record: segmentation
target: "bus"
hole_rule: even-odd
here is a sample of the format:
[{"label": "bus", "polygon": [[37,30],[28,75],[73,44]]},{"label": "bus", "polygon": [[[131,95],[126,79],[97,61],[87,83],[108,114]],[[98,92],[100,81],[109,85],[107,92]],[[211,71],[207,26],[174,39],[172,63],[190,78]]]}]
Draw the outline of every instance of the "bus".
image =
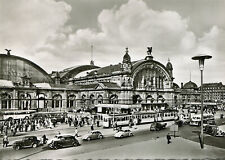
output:
[{"label": "bus", "polygon": [[156,122],[161,122],[175,120],[178,118],[176,110],[163,110],[165,111],[155,112],[139,112],[131,114],[108,114],[102,115],[103,119],[103,127],[106,128],[113,127],[113,122],[115,123],[116,121],[117,126],[125,126],[130,124],[128,123],[132,123],[136,122],[136,124],[142,124]]},{"label": "bus", "polygon": [[30,118],[31,115],[37,111],[35,110],[12,110],[8,111],[0,111],[0,120],[6,120],[17,119],[21,119],[28,118],[26,119]]}]

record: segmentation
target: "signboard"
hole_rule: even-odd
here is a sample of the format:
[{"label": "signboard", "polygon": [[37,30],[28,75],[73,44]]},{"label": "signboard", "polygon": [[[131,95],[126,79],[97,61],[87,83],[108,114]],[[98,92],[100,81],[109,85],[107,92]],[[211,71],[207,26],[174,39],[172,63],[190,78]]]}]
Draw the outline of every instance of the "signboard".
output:
[{"label": "signboard", "polygon": [[171,132],[178,132],[178,125],[175,124],[171,126],[170,129]]}]

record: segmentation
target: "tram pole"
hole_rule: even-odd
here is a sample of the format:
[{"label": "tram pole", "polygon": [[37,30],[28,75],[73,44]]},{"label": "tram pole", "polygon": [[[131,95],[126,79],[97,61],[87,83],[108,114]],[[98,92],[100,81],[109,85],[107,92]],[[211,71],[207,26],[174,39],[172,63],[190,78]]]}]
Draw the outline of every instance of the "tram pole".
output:
[{"label": "tram pole", "polygon": [[113,129],[114,131],[115,119],[115,100],[113,100]]}]

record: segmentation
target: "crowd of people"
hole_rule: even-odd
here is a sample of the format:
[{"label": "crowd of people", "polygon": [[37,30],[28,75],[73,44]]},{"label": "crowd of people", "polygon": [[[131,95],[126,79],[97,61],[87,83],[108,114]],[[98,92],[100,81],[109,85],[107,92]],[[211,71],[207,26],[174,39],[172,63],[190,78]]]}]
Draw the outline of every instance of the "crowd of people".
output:
[{"label": "crowd of people", "polygon": [[77,114],[73,116],[69,116],[65,118],[65,123],[66,123],[70,126],[79,127],[83,127],[85,125],[91,125],[96,124],[98,128],[100,126],[100,122],[97,118],[90,115]]},{"label": "crowd of people", "polygon": [[47,118],[41,118],[19,119],[14,119],[2,121],[0,123],[0,133],[3,135],[9,135],[14,136],[19,132],[25,132],[38,130],[44,128],[54,128],[57,122],[56,121],[56,120],[49,118],[45,117]]}]

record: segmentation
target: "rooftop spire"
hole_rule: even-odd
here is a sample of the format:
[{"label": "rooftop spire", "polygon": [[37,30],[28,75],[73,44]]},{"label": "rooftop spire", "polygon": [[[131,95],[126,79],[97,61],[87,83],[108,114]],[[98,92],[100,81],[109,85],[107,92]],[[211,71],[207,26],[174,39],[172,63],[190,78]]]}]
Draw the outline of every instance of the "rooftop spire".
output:
[{"label": "rooftop spire", "polygon": [[91,58],[90,65],[94,65],[93,56],[93,45],[91,45]]},{"label": "rooftop spire", "polygon": [[131,63],[131,59],[129,54],[127,53],[129,53],[128,48],[127,46],[126,49],[125,54],[123,58],[123,63]]},{"label": "rooftop spire", "polygon": [[191,70],[190,72],[190,82],[191,80]]},{"label": "rooftop spire", "polygon": [[129,50],[128,52],[128,47],[126,47],[126,52],[128,55]]}]

